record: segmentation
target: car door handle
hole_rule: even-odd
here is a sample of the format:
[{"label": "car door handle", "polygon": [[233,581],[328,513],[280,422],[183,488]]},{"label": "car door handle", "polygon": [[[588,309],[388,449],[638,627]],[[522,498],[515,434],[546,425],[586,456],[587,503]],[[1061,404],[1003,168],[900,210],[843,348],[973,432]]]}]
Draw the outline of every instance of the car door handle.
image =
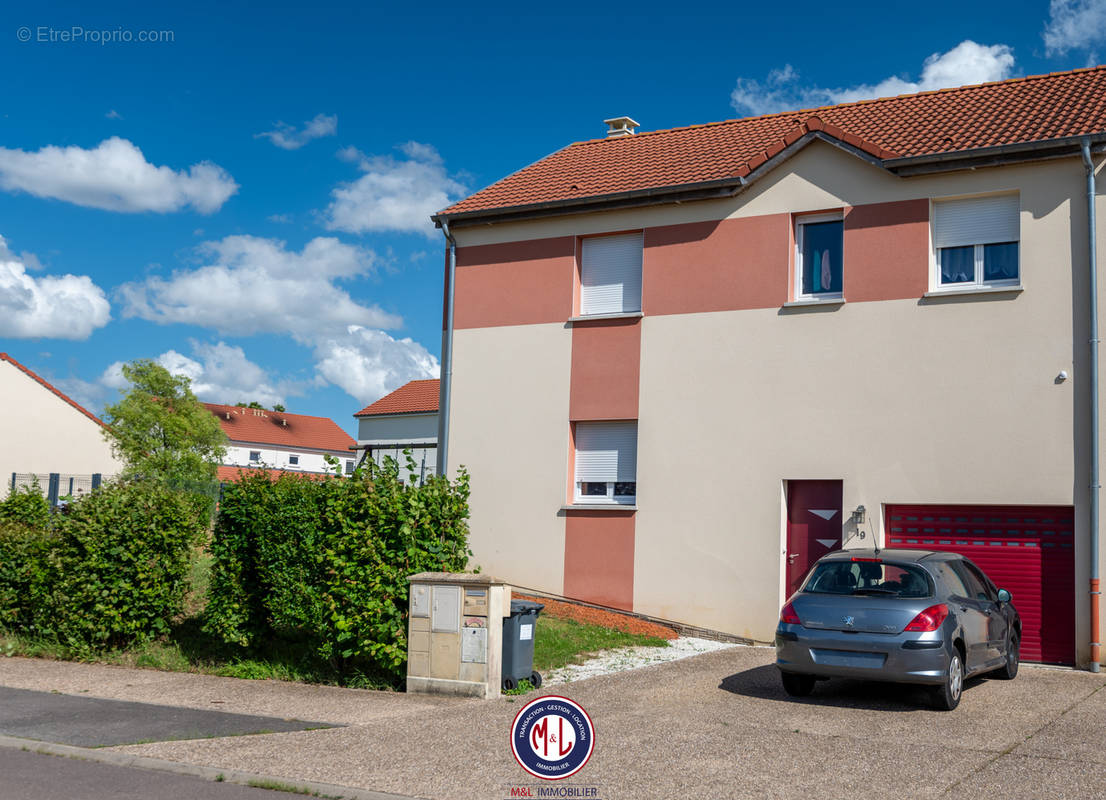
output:
[{"label": "car door handle", "polygon": [[798,555],[797,553],[793,553],[795,554],[790,554],[787,556],[789,565],[790,564],[794,564],[796,559]]}]

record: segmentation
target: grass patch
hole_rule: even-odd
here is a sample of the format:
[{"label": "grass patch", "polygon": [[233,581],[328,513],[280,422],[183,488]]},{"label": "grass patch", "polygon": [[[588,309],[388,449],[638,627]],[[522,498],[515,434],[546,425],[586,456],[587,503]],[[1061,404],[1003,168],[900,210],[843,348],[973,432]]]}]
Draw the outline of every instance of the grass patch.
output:
[{"label": "grass patch", "polygon": [[543,615],[538,617],[535,634],[534,668],[541,673],[571,664],[580,664],[600,651],[631,646],[668,646],[668,641],[662,638],[629,633],[603,627]]},{"label": "grass patch", "polygon": [[250,787],[321,798],[328,800],[341,800],[341,796],[327,795],[278,781],[263,779],[254,779],[247,782]]}]

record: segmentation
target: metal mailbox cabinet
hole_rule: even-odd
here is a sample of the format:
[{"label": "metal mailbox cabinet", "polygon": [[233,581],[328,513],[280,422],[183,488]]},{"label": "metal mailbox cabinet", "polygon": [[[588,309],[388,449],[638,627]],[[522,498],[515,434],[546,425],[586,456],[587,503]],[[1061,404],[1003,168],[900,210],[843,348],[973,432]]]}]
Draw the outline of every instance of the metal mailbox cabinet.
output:
[{"label": "metal mailbox cabinet", "polygon": [[407,684],[407,692],[461,695],[489,698],[499,696],[502,677],[502,654],[503,618],[510,616],[511,588],[505,582],[483,575],[444,573],[420,573],[409,577],[410,589]]}]

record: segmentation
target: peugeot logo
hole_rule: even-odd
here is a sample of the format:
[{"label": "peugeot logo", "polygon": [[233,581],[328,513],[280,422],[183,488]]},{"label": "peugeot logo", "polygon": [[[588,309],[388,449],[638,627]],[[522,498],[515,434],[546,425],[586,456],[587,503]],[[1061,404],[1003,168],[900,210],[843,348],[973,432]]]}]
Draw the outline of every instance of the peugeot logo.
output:
[{"label": "peugeot logo", "polygon": [[853,616],[844,616],[843,621],[844,625],[851,627],[853,626],[855,621]]}]

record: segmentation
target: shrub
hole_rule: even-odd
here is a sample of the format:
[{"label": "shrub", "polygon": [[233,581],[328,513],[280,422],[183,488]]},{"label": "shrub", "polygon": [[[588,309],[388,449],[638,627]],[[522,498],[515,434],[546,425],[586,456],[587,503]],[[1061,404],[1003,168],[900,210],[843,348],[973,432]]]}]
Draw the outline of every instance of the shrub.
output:
[{"label": "shrub", "polygon": [[57,602],[63,604],[57,623],[57,635],[70,646],[94,650],[124,646],[168,633],[172,619],[180,614],[188,583],[191,550],[201,539],[206,527],[202,504],[190,496],[167,489],[164,485],[150,481],[109,484],[73,504],[69,513],[57,521]]},{"label": "shrub", "polygon": [[56,535],[45,529],[6,520],[0,522],[0,627],[34,636],[50,634],[56,616],[52,594],[56,585]]},{"label": "shrub", "polygon": [[287,474],[273,480],[264,474],[246,475],[224,492],[212,546],[214,561],[205,629],[229,642],[251,647],[272,635],[306,640],[341,671],[383,670],[399,683],[406,659],[407,576],[422,571],[463,571],[468,561],[468,478],[463,469],[454,483],[443,477],[430,477],[421,486],[403,482],[398,462],[390,458],[380,467],[370,462],[353,476],[314,481]]},{"label": "shrub", "polygon": [[36,478],[31,485],[10,490],[6,499],[0,502],[0,522],[7,521],[21,523],[25,525],[44,528],[50,524],[50,504],[43,494]]}]

